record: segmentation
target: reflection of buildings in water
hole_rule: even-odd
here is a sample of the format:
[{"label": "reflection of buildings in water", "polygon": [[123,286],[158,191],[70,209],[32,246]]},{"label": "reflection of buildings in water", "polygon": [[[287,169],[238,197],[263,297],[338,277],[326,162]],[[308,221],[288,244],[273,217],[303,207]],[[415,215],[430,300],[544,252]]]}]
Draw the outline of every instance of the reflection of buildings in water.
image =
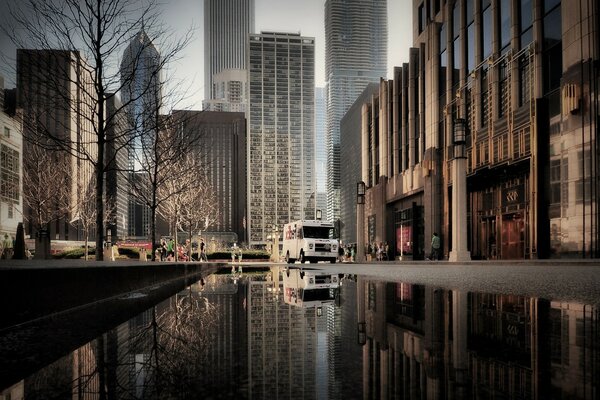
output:
[{"label": "reflection of buildings in water", "polygon": [[600,316],[597,308],[571,303],[550,302],[542,299],[518,296],[447,291],[416,285],[364,280],[359,279],[359,322],[364,321],[366,329],[366,339],[363,348],[363,381],[365,398],[437,398],[444,395],[459,398],[548,398],[551,393],[563,393],[564,397],[592,399],[598,388],[593,376],[598,373],[599,348],[598,323]]},{"label": "reflection of buildings in water", "polygon": [[276,291],[273,282],[250,280],[248,289],[249,321],[248,328],[249,364],[249,398],[260,398],[268,396],[290,398],[316,398],[316,380],[315,376],[318,344],[317,339],[317,317],[315,307],[307,308],[293,307],[284,303],[282,290]]},{"label": "reflection of buildings in water", "polygon": [[581,304],[551,301],[549,311],[548,325],[547,361],[551,369],[550,379],[551,383],[551,392],[555,398],[577,398],[590,399],[598,395],[599,387],[598,377],[600,373],[600,355],[598,350],[600,338],[600,310],[596,307]]},{"label": "reflection of buildings in water", "polygon": [[[244,278],[239,279],[235,285],[229,275],[211,275],[206,278],[201,294],[222,318],[219,318],[212,334],[213,340],[209,348],[211,365],[207,370],[208,375],[201,378],[207,382],[211,382],[215,388],[226,388],[233,382],[245,383],[248,378],[247,366],[248,342],[248,316],[246,308],[246,295],[248,288],[248,280]],[[201,285],[194,285],[191,290],[201,289]]]},{"label": "reflection of buildings in water", "polygon": [[[250,357],[249,364],[250,386],[249,397],[275,396],[286,398],[353,398],[356,393],[356,380],[361,374],[351,374],[348,369],[350,365],[359,363],[360,348],[356,343],[355,329],[356,323],[356,291],[351,285],[341,288],[342,296],[342,307],[337,307],[333,300],[316,301],[312,298],[307,301],[292,302],[284,298],[286,291],[293,289],[298,292],[311,286],[306,286],[281,275],[287,271],[279,268],[273,268],[264,281],[254,280],[250,282],[248,294],[249,314],[249,341]],[[326,283],[321,282],[321,276],[314,275],[314,284],[318,286]],[[307,272],[306,278],[310,281],[311,274]],[[337,288],[337,281],[330,283]],[[291,276],[298,271],[289,271]],[[360,372],[360,363],[355,370]]]}]

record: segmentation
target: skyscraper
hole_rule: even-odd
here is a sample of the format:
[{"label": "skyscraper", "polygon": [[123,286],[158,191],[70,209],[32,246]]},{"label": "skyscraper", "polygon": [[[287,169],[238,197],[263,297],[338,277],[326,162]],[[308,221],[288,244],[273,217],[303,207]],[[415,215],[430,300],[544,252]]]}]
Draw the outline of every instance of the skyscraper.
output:
[{"label": "skyscraper", "polygon": [[204,80],[205,100],[214,99],[213,76],[226,69],[246,69],[247,56],[246,50],[249,34],[255,31],[255,0],[204,0],[204,58],[205,62],[204,71]]},{"label": "skyscraper", "polygon": [[[29,221],[26,227],[27,233],[35,235],[37,227],[35,225],[43,221],[52,221],[46,225],[51,239],[72,240],[81,239],[77,217],[87,192],[92,187],[93,167],[90,162],[83,160],[70,152],[58,149],[62,146],[72,147],[80,154],[87,154],[93,159],[96,155],[94,132],[94,116],[91,84],[90,67],[78,51],[17,49],[17,107],[23,109],[23,139],[23,164],[42,156],[52,157],[68,169],[63,173],[68,175],[67,191],[63,194],[69,198],[66,202],[60,201],[58,191],[52,194],[59,206],[47,208],[54,215],[50,218],[38,218],[29,206],[24,208],[25,219]],[[40,147],[32,143],[44,141],[52,147],[52,151]],[[64,207],[69,210],[60,218],[53,211]],[[29,195],[25,192],[24,197],[34,198],[39,197],[39,191]],[[25,166],[23,172],[40,170]],[[48,176],[42,173],[34,176]],[[56,168],[55,164],[48,168]]]},{"label": "skyscraper", "polygon": [[305,37],[292,33],[263,32],[251,35],[249,44],[249,78],[250,92],[248,131],[248,188],[249,234],[250,244],[263,244],[276,227],[280,230],[285,223],[298,219],[315,217],[314,147],[315,55],[314,38]]},{"label": "skyscraper", "polygon": [[235,233],[237,237],[232,237],[226,241],[246,242],[245,233],[243,227],[243,220],[246,214],[246,122],[244,114],[239,112],[194,111],[178,110],[173,112],[174,120],[184,136],[191,141],[190,150],[194,157],[198,157],[206,169],[206,174],[217,203],[219,212],[216,216],[216,220],[208,226],[201,228],[212,233]]},{"label": "skyscraper", "polygon": [[[122,87],[121,98],[127,113],[128,124],[131,128],[131,138],[129,152],[129,169],[131,174],[136,174],[130,177],[131,182],[137,181],[144,178],[144,165],[150,161],[145,159],[147,153],[142,150],[151,145],[155,137],[157,124],[157,116],[160,112],[161,100],[161,56],[142,27],[138,34],[133,38],[124,52],[120,70]],[[129,236],[147,236],[149,228],[149,209],[138,202],[132,194],[129,203]]]},{"label": "skyscraper", "polygon": [[315,94],[315,177],[317,198],[316,208],[322,211],[325,216],[327,206],[327,160],[326,131],[326,111],[327,109],[325,88],[317,86]]},{"label": "skyscraper", "polygon": [[326,0],[325,7],[326,69],[327,113],[327,218],[333,221],[338,220],[340,212],[340,122],[345,113],[370,82],[377,82],[386,75],[387,61],[387,40],[388,36],[387,19],[387,0]]}]

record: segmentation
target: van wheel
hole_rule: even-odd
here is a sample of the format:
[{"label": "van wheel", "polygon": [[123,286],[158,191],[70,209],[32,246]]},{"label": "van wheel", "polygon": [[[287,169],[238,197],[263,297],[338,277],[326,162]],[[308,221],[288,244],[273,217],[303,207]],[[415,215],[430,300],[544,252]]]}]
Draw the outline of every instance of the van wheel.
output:
[{"label": "van wheel", "polygon": [[300,254],[300,263],[304,264],[306,261],[306,259],[303,251],[301,251]]},{"label": "van wheel", "polygon": [[289,257],[289,252],[290,251],[286,252],[286,254],[285,258],[287,263],[289,264],[293,264],[295,263],[295,259]]}]

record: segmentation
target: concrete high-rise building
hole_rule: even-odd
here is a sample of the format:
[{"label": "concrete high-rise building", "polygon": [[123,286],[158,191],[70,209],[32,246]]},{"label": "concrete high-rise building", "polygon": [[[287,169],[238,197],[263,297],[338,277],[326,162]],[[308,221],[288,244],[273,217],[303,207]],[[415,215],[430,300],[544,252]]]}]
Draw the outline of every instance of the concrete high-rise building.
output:
[{"label": "concrete high-rise building", "polygon": [[[24,165],[28,156],[34,153],[32,140],[46,140],[51,136],[55,147],[64,145],[94,159],[96,156],[93,107],[95,100],[90,97],[93,92],[89,67],[78,51],[17,49],[17,107],[23,110],[23,135],[25,139],[23,145]],[[66,159],[68,181],[66,215],[61,219],[54,218],[47,228],[52,239],[69,240],[82,240],[83,236],[77,218],[83,199],[92,187],[93,167],[90,163],[70,152],[57,150],[49,155]],[[36,228],[29,207],[24,207],[25,219],[30,222],[24,226],[28,235],[35,235]]]},{"label": "concrete high-rise building", "polygon": [[241,112],[245,113],[247,107],[248,91],[248,84],[247,71],[239,69],[227,69],[215,74],[213,83],[214,91],[214,95],[213,99],[203,100],[203,111],[209,111]]},{"label": "concrete high-rise building", "polygon": [[[120,68],[121,80],[121,99],[125,108],[131,135],[129,150],[129,158],[130,182],[138,182],[147,179],[148,173],[147,168],[153,161],[145,158],[152,152],[143,151],[151,146],[156,135],[158,122],[157,117],[160,113],[162,100],[161,85],[161,58],[160,54],[146,33],[142,28],[131,41],[124,53]],[[129,236],[145,237],[149,235],[150,223],[150,212],[148,207],[142,203],[132,194],[129,201]]]},{"label": "concrete high-rise building", "polygon": [[380,78],[386,76],[387,62],[388,25],[387,20],[387,0],[326,0],[325,5],[325,24],[326,58],[325,74],[327,95],[327,219],[334,221],[340,218],[340,163],[350,161],[340,159],[340,121],[346,112],[369,83],[378,82]]},{"label": "concrete high-rise building", "polygon": [[599,151],[598,109],[600,44],[597,33],[600,26],[600,11],[595,1],[568,2],[559,0],[493,1],[460,0],[453,2],[413,0],[413,26],[414,48],[410,49],[410,62],[394,69],[394,81],[381,81],[378,95],[364,106],[362,140],[362,179],[366,184],[364,232],[369,242],[388,242],[395,255],[406,254],[419,259],[429,254],[432,233],[440,233],[445,256],[452,250],[452,191],[455,187],[449,170],[454,158],[454,135],[464,126],[465,135],[459,137],[466,159],[466,199],[468,214],[462,222],[467,228],[467,245],[471,255],[479,259],[520,259],[582,257],[587,258],[600,256]]},{"label": "concrete high-rise building", "polygon": [[213,84],[215,75],[226,69],[246,69],[248,36],[255,31],[255,0],[204,0],[204,84],[205,100],[216,99]]},{"label": "concrete high-rise building", "polygon": [[[219,212],[216,221],[203,229],[209,231],[214,237],[217,232],[225,242],[247,242],[244,226],[247,199],[246,194],[246,122],[244,113],[225,112],[191,111],[173,111],[173,119],[184,136],[190,140],[192,155],[199,158],[206,171],[213,193],[218,204],[217,208]],[[236,233],[232,237],[226,233]]]},{"label": "concrete high-rise building", "polygon": [[251,35],[249,45],[249,79],[250,91],[248,131],[248,190],[249,234],[250,244],[264,244],[276,227],[280,231],[284,224],[296,219],[315,219],[314,151],[315,53],[314,38],[304,37],[297,33],[264,32]]},{"label": "concrete high-rise building", "polygon": [[324,87],[317,87],[315,93],[315,173],[316,201],[316,209],[321,210],[324,216],[326,216],[327,204],[327,157],[326,134],[326,112],[327,108],[326,101],[326,92]]}]

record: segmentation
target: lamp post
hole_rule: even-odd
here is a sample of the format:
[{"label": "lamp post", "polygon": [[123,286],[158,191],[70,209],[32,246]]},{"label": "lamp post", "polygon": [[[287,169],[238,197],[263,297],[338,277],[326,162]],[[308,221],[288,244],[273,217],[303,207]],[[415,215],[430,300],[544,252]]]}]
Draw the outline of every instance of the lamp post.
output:
[{"label": "lamp post", "polygon": [[365,257],[364,248],[364,210],[365,198],[366,186],[364,181],[357,182],[357,242],[356,261],[360,263],[360,262],[364,262]]},{"label": "lamp post", "polygon": [[454,120],[453,132],[454,154],[452,169],[452,178],[453,182],[452,195],[452,249],[449,255],[449,261],[456,262],[471,261],[470,253],[467,248],[467,206],[466,183],[466,155],[465,151],[466,137],[466,121],[460,117]]}]

